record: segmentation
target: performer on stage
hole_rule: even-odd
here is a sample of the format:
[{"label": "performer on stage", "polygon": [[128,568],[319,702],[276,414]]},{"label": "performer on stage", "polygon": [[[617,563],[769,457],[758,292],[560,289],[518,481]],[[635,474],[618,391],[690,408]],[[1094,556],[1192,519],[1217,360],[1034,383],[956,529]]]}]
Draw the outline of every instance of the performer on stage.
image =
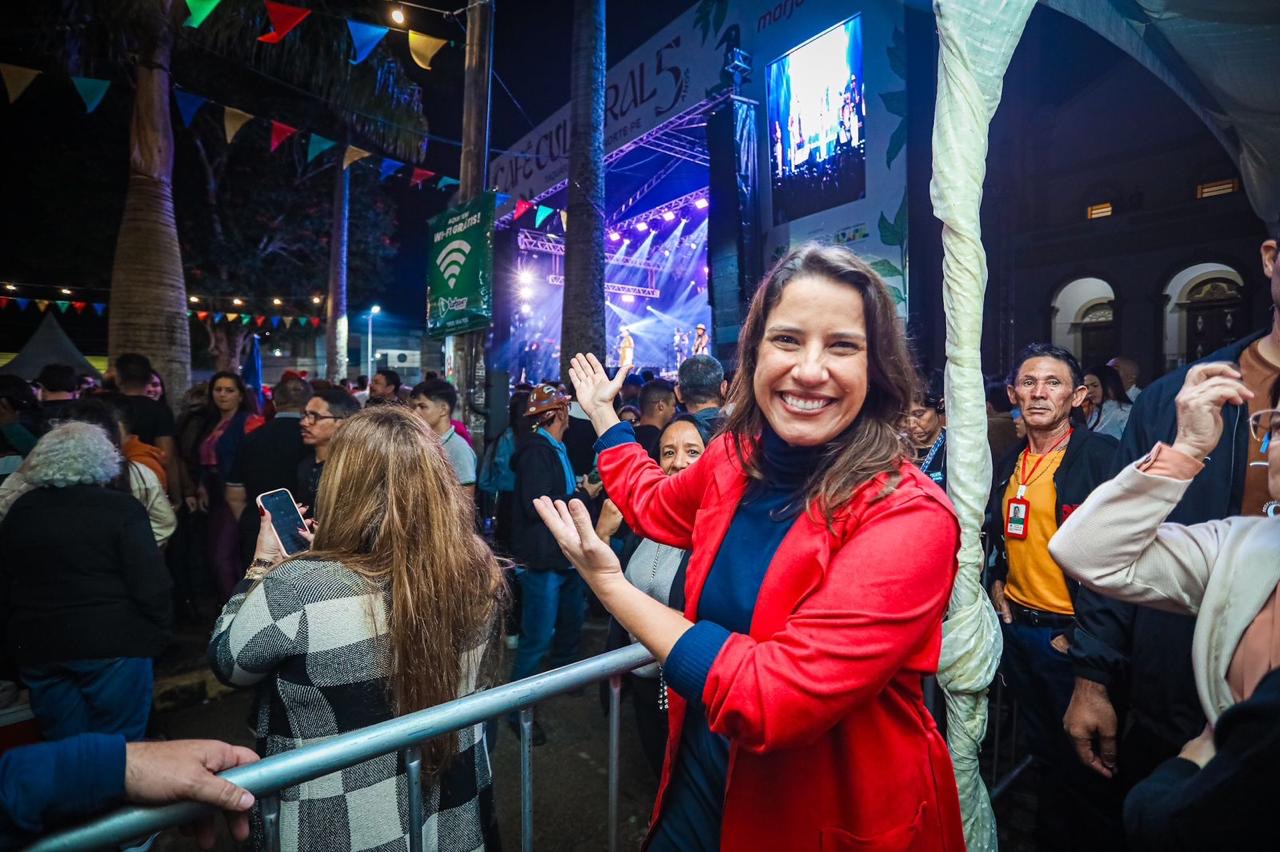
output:
[{"label": "performer on stage", "polygon": [[619,367],[624,368],[631,366],[634,362],[634,354],[635,344],[628,328],[624,326],[621,330],[621,336],[619,344]]},{"label": "performer on stage", "polygon": [[677,327],[674,332],[672,349],[674,361],[673,369],[678,369],[680,364],[686,359],[688,351],[689,339],[688,333]]},{"label": "performer on stage", "polygon": [[695,337],[693,343],[693,355],[705,354],[709,354],[710,343],[705,324],[699,322],[695,328]]}]

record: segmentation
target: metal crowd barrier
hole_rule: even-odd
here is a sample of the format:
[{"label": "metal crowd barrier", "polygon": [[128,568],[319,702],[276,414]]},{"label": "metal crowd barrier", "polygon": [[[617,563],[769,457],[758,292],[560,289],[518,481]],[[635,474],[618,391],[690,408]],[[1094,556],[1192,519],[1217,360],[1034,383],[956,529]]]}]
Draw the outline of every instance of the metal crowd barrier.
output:
[{"label": "metal crowd barrier", "polygon": [[[252,793],[258,801],[266,834],[266,848],[272,852],[279,847],[279,790],[347,768],[373,758],[402,750],[407,768],[410,827],[421,824],[422,793],[420,745],[433,738],[500,716],[512,710],[520,709],[521,821],[521,850],[532,850],[532,706],[554,695],[569,692],[608,678],[611,685],[608,758],[608,831],[610,852],[617,851],[621,675],[654,660],[645,647],[635,644],[561,668],[345,734],[221,773],[222,777]],[[80,826],[46,836],[28,848],[34,852],[96,849],[123,845],[171,827],[182,825],[215,811],[210,806],[185,802],[155,807],[128,807]],[[409,834],[411,852],[422,850],[422,832],[412,829]]]}]

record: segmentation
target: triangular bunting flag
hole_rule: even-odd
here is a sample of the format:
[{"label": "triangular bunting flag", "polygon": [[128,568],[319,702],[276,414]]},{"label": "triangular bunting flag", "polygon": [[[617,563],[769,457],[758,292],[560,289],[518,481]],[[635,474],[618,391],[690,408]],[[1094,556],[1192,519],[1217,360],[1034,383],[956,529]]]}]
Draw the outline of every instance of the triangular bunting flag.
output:
[{"label": "triangular bunting flag", "polygon": [[310,325],[314,328],[318,328],[321,324],[321,319],[318,317],[312,317],[310,320]]},{"label": "triangular bunting flag", "polygon": [[431,62],[436,53],[449,42],[445,40],[410,30],[408,36],[408,41],[410,52],[415,63],[424,69],[431,70]]},{"label": "triangular bunting flag", "polygon": [[191,310],[187,310],[186,312],[186,316],[189,320],[193,315],[195,313]]},{"label": "triangular bunting flag", "polygon": [[548,216],[555,212],[553,208],[542,205],[539,205],[537,209],[535,220],[535,227],[540,228]]},{"label": "triangular bunting flag", "polygon": [[267,317],[260,315],[254,318],[255,325],[258,327],[262,327]]},{"label": "triangular bunting flag", "polygon": [[370,152],[353,146],[348,146],[343,158],[343,170],[347,169],[351,164],[357,161],[370,156]]},{"label": "triangular bunting flag", "polygon": [[272,32],[259,36],[258,41],[273,44],[279,43],[294,28],[310,14],[310,9],[302,8],[268,0],[264,0],[265,7],[272,26]]},{"label": "triangular bunting flag", "polygon": [[283,317],[286,328],[291,328],[292,324],[294,320],[294,317],[288,316]]},{"label": "triangular bunting flag", "polygon": [[239,318],[240,314],[238,313],[229,312],[225,314],[225,317],[228,322],[234,322]]},{"label": "triangular bunting flag", "polygon": [[106,303],[93,303],[92,307],[97,315],[100,316],[105,312],[106,307]]},{"label": "triangular bunting flag", "polygon": [[450,177],[441,177],[437,185],[441,189],[446,189],[451,187],[461,185],[458,179]]},{"label": "triangular bunting flag", "polygon": [[513,219],[518,219],[535,206],[532,203],[524,199],[517,199],[515,206]]},{"label": "triangular bunting flag", "polygon": [[209,311],[196,311],[196,318],[202,322],[206,320],[209,316]]},{"label": "triangular bunting flag", "polygon": [[219,4],[222,0],[185,0],[190,11],[190,17],[185,21],[184,26],[194,28],[198,28],[208,16]]},{"label": "triangular bunting flag", "polygon": [[384,180],[401,168],[405,164],[388,158],[384,158],[380,166],[379,179]]},{"label": "triangular bunting flag", "polygon": [[227,143],[230,144],[238,133],[242,126],[253,118],[252,114],[230,107],[226,107],[224,111],[224,126]]},{"label": "triangular bunting flag", "polygon": [[223,313],[219,312],[214,312],[213,317],[213,321],[216,323],[222,321],[223,317]]},{"label": "triangular bunting flag", "polygon": [[252,319],[252,315],[245,313],[246,314],[241,314],[240,319],[242,325],[248,325]]},{"label": "triangular bunting flag", "polygon": [[335,141],[312,133],[309,139],[307,153],[307,162],[311,161],[317,156],[335,145]]},{"label": "triangular bunting flag", "polygon": [[86,307],[87,307],[88,303],[81,301],[75,301],[71,304],[77,314],[82,314]]},{"label": "triangular bunting flag", "polygon": [[507,194],[500,193],[496,193],[496,207],[500,208],[507,204],[511,200],[512,196]]},{"label": "triangular bunting flag", "polygon": [[10,300],[9,297],[0,297],[0,309],[6,308]]},{"label": "triangular bunting flag", "polygon": [[354,21],[347,21],[354,48],[355,54],[354,58],[350,60],[351,64],[358,64],[364,60],[388,32],[388,28]]},{"label": "triangular bunting flag", "polygon": [[24,298],[18,298],[15,300],[21,310],[25,310],[30,304],[30,299]]},{"label": "triangular bunting flag", "polygon": [[184,126],[189,127],[199,109],[208,100],[204,97],[190,92],[175,89],[174,94]]},{"label": "triangular bunting flag", "polygon": [[297,132],[296,128],[284,124],[273,120],[272,125],[270,151],[274,152],[284,141]]},{"label": "triangular bunting flag", "polygon": [[83,101],[88,113],[92,113],[100,103],[110,85],[110,81],[106,80],[73,76],[71,79]]},{"label": "triangular bunting flag", "polygon": [[48,300],[36,300],[36,304],[39,310],[42,312],[46,311],[47,308],[50,303]]},{"label": "triangular bunting flag", "polygon": [[55,303],[58,308],[60,312],[65,314],[66,310],[70,307],[70,300],[57,300]]},{"label": "triangular bunting flag", "polygon": [[421,185],[423,181],[434,176],[436,174],[428,170],[414,167],[410,181],[411,186],[417,187]]},{"label": "triangular bunting flag", "polygon": [[270,318],[271,324],[273,329],[278,327],[280,323],[280,316],[273,316]]},{"label": "triangular bunting flag", "polygon": [[562,224],[562,228],[567,232],[567,210],[560,210],[560,219]]},{"label": "triangular bunting flag", "polygon": [[14,65],[0,63],[0,73],[8,94],[9,103],[13,103],[26,89],[30,84],[41,72],[37,70]]}]

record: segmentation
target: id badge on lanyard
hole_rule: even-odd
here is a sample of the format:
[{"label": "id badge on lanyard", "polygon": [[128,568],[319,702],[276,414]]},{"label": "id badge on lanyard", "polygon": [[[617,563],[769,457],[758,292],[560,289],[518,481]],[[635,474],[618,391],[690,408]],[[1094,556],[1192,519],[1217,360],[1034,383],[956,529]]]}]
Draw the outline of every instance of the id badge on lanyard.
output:
[{"label": "id badge on lanyard", "polygon": [[1025,540],[1027,536],[1027,528],[1030,504],[1024,497],[1026,486],[1019,486],[1016,496],[1009,499],[1006,509],[1006,526],[1005,533],[1006,537],[1018,540]]}]

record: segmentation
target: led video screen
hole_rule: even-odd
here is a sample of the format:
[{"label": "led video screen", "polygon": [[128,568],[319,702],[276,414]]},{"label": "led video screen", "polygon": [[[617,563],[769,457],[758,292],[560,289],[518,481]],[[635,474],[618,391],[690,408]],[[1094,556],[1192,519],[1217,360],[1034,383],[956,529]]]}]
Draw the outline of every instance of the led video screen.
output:
[{"label": "led video screen", "polygon": [[767,102],[771,171],[773,220],[776,225],[866,197],[865,141],[866,104],[862,75],[863,46],[861,17],[857,15],[798,46],[767,66]]}]

